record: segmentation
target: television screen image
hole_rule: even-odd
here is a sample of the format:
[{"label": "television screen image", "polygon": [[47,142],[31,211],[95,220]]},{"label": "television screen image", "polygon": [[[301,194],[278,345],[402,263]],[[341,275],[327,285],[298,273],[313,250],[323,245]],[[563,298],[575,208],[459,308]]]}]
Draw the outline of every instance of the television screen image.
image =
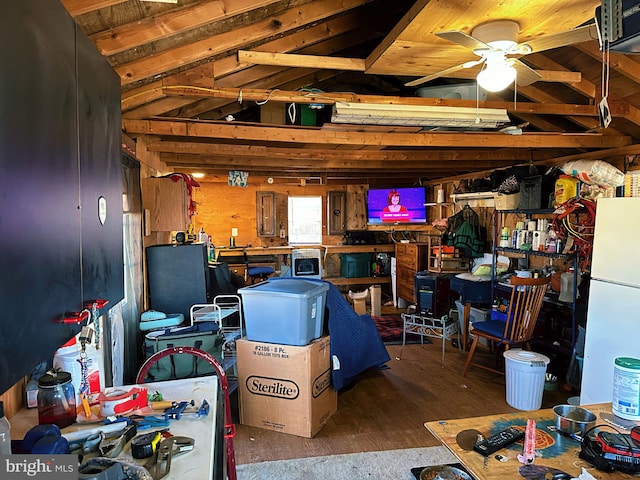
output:
[{"label": "television screen image", "polygon": [[425,203],[425,187],[412,187],[408,188],[369,189],[367,195],[368,224],[423,224],[427,222]]}]

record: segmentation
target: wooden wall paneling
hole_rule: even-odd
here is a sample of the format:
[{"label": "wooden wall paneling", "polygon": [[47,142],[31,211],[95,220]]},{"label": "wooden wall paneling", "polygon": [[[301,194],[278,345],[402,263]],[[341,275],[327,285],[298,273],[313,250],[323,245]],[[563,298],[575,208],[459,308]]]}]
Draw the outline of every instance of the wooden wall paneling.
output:
[{"label": "wooden wall paneling", "polygon": [[247,187],[228,186],[225,178],[223,183],[219,181],[214,182],[203,180],[197,180],[201,187],[193,189],[193,199],[197,204],[196,214],[193,219],[196,232],[201,228],[211,236],[213,244],[217,246],[228,246],[232,228],[238,228],[238,236],[236,240],[236,245],[262,245],[262,241],[256,234],[256,187],[251,185]]},{"label": "wooden wall paneling", "polygon": [[346,204],[346,210],[347,214],[346,219],[346,230],[367,230],[367,214],[366,199],[367,185],[347,185]]}]

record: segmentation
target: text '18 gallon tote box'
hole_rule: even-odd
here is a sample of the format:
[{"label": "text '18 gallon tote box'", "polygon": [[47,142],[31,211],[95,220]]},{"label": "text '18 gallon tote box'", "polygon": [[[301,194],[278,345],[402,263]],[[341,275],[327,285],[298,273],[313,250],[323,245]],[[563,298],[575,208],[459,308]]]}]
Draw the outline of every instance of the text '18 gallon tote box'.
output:
[{"label": "text '18 gallon tote box'", "polygon": [[242,297],[245,318],[246,336],[248,340],[291,345],[306,345],[312,340],[322,336],[326,294],[329,288],[327,283],[320,280],[285,278],[271,279],[261,283],[241,288],[237,291]]},{"label": "text '18 gallon tote box'", "polygon": [[325,336],[304,346],[283,345],[249,341],[243,338],[236,341],[237,353],[239,404],[240,424],[310,438],[316,435],[328,421],[337,409],[337,393],[332,384],[330,345],[330,336]]}]

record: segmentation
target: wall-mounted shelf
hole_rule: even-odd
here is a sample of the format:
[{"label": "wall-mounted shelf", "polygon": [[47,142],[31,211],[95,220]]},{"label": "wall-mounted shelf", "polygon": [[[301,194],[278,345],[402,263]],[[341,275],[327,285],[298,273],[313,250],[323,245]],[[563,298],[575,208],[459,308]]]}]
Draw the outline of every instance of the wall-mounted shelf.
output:
[{"label": "wall-mounted shelf", "polygon": [[495,207],[494,198],[494,193],[490,191],[488,192],[477,192],[471,193],[455,194],[451,195],[454,204],[464,204],[468,205],[472,207]]},{"label": "wall-mounted shelf", "polygon": [[[504,247],[496,247],[495,250],[507,254],[507,256],[518,257],[523,258],[528,255],[541,256],[555,258],[564,258],[568,256],[568,255],[561,253],[549,252],[534,250],[526,250]],[[508,255],[512,253],[514,255]]]}]

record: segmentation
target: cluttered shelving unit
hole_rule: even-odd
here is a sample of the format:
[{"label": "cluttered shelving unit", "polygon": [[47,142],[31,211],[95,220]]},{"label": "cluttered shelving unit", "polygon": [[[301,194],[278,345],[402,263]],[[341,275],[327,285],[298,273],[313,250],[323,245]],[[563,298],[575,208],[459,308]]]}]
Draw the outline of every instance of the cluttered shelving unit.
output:
[{"label": "cluttered shelving unit", "polygon": [[206,321],[212,321],[218,323],[220,329],[224,337],[224,342],[222,346],[222,364],[227,375],[229,387],[229,392],[236,390],[238,385],[237,381],[238,377],[237,368],[236,341],[245,335],[244,315],[243,315],[241,298],[237,295],[219,295],[214,298],[212,303],[208,304],[195,304],[190,308],[191,324]]},{"label": "cluttered shelving unit", "polygon": [[[530,261],[532,257],[546,257],[550,259],[560,259],[572,262],[574,274],[577,277],[577,270],[576,260],[563,252],[562,248],[558,246],[559,239],[555,239],[554,243],[548,243],[544,237],[545,227],[540,230],[529,228],[528,223],[533,222],[539,225],[538,220],[549,220],[553,218],[554,209],[519,209],[499,210],[495,209],[495,215],[493,233],[493,250],[494,260],[499,255],[518,259],[520,269],[527,271],[530,267]],[[545,296],[545,302],[568,308],[571,315],[571,334],[570,347],[575,346],[577,331],[575,309],[577,294],[577,278],[574,277],[574,279],[570,302],[560,302],[557,295],[549,295]],[[504,246],[504,238],[500,238],[505,226],[507,215],[515,215],[524,218],[524,225],[528,228],[524,230],[517,230],[516,232],[524,231],[524,238],[517,238],[512,231],[507,240],[509,246]],[[492,284],[495,290],[508,287],[498,281],[495,268],[496,260],[492,272]],[[544,238],[538,238],[537,242],[532,241],[537,233]]]}]

